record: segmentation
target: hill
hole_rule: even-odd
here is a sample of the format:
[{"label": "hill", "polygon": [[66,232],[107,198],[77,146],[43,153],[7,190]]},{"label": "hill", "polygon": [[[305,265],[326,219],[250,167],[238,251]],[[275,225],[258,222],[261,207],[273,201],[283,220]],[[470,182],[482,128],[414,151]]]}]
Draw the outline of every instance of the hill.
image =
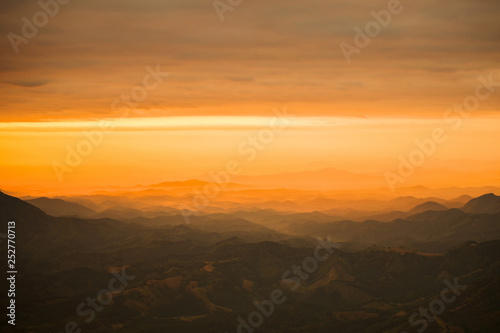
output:
[{"label": "hill", "polygon": [[80,204],[66,201],[61,199],[54,199],[43,197],[34,199],[26,200],[26,202],[34,206],[39,208],[49,215],[54,216],[65,216],[90,217],[94,216],[97,213],[93,210]]},{"label": "hill", "polygon": [[494,193],[490,193],[473,199],[468,202],[462,209],[464,212],[478,214],[491,214],[500,213],[500,196],[496,196]]},{"label": "hill", "polygon": [[424,203],[419,205],[408,211],[408,215],[413,215],[421,213],[428,211],[440,211],[449,209],[445,206],[439,203],[431,201],[428,201]]}]

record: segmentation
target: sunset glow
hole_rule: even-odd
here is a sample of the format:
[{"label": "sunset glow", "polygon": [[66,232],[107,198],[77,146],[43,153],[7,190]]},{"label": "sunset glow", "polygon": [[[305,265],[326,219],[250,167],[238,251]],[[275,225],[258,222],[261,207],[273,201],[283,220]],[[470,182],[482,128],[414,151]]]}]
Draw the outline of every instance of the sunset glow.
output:
[{"label": "sunset glow", "polygon": [[[129,0],[120,2],[120,11],[110,4],[91,1],[79,5],[70,3],[60,7],[59,12],[26,43],[7,37],[1,45],[3,69],[1,83],[0,128],[1,170],[5,188],[13,190],[37,185],[62,193],[75,189],[152,183],[171,180],[199,179],[240,155],[238,148],[244,141],[268,127],[277,113],[285,109],[290,116],[283,131],[276,132],[264,149],[255,147],[259,154],[245,167],[242,175],[264,176],[289,172],[316,171],[329,168],[380,178],[380,182],[367,184],[367,188],[387,188],[386,174],[399,168],[400,156],[409,158],[419,142],[431,137],[434,130],[441,127],[446,141],[438,144],[413,173],[396,187],[423,185],[431,187],[499,185],[498,164],[500,86],[495,11],[499,4],[489,1],[482,5],[467,1],[433,4],[423,1],[401,3],[394,9],[389,23],[371,37],[356,37],[356,33],[388,7],[387,1],[370,2],[357,0],[347,6],[334,2],[308,5],[281,1],[270,7],[264,2],[247,3],[223,14],[210,4],[179,1],[149,1],[143,4]],[[5,35],[22,33],[22,22],[18,18],[41,10],[37,3],[9,4],[9,15],[1,14]],[[92,151],[75,166],[67,165],[68,149],[76,151],[79,145]],[[63,181],[54,168],[54,163],[67,166]],[[347,56],[344,48],[348,44],[359,49]],[[185,17],[192,23],[185,26]]]}]

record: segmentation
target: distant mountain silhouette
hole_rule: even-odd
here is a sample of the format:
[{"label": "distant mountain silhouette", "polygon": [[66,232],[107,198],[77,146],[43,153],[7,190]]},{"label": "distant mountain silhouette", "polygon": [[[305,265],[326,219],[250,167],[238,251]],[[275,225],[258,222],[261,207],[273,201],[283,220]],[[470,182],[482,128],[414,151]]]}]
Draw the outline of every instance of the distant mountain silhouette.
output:
[{"label": "distant mountain silhouette", "polygon": [[449,209],[445,206],[436,202],[430,201],[429,201],[422,204],[418,205],[409,211],[408,210],[408,214],[412,215],[417,214],[428,211],[440,211]]},{"label": "distant mountain silhouette", "polygon": [[43,197],[34,199],[26,200],[26,202],[34,206],[39,208],[49,215],[54,216],[68,216],[87,217],[92,217],[97,213],[93,210],[80,204],[66,201],[61,199],[54,199]]},{"label": "distant mountain silhouette", "polygon": [[[386,213],[364,216],[364,220],[374,220],[378,221],[387,222],[393,221],[397,219],[401,219],[417,214],[428,211],[439,211],[446,210],[449,208],[435,201],[427,201],[417,205],[411,209],[405,212],[401,211],[394,211]],[[400,206],[401,203],[407,200],[412,201],[419,199],[411,197],[407,197],[405,198],[400,198],[390,201],[393,202],[398,202]]]},{"label": "distant mountain silhouette", "polygon": [[40,209],[20,199],[7,195],[0,191],[0,219],[3,221],[17,221],[21,220],[25,221],[46,219],[47,215]]},{"label": "distant mountain silhouette", "polygon": [[490,193],[471,200],[461,209],[465,212],[469,213],[482,214],[482,213],[491,214],[500,213],[500,196],[496,196],[494,193]]},{"label": "distant mountain silhouette", "polygon": [[342,242],[354,242],[367,245],[374,244],[380,246],[405,246],[425,251],[443,251],[464,241],[473,240],[479,241],[500,239],[500,214],[487,214],[481,215],[466,213],[457,209],[452,209],[441,211],[428,211],[390,222],[383,222],[368,220],[364,222],[344,221],[329,223],[290,224],[288,231],[296,235],[319,237],[329,234],[333,236],[335,241]]},{"label": "distant mountain silhouette", "polygon": [[461,195],[461,196],[454,198],[449,201],[454,202],[463,202],[464,204],[473,199],[475,199],[469,195]]}]

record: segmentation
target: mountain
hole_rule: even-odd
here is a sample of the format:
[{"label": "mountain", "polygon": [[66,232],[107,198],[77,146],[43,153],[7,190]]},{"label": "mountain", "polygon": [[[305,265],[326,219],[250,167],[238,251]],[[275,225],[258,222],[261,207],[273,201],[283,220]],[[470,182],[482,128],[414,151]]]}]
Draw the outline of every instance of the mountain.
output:
[{"label": "mountain", "polygon": [[[500,214],[475,214],[456,209],[426,211],[387,223],[376,221],[332,221],[332,217],[318,212],[306,214],[276,214],[274,223],[292,222],[289,228],[300,233],[300,237],[291,238],[249,221],[244,217],[265,223],[277,212],[271,210],[222,214],[192,215],[188,225],[180,215],[130,219],[125,221],[51,216],[34,206],[17,198],[0,193],[0,217],[5,221],[16,220],[16,259],[22,268],[16,279],[16,332],[44,333],[65,331],[68,322],[75,322],[83,332],[105,333],[114,331],[136,333],[182,332],[186,333],[249,332],[253,329],[237,329],[242,322],[262,317],[262,323],[252,331],[267,333],[277,332],[314,333],[339,332],[345,333],[414,332],[409,323],[412,314],[437,305],[435,300],[447,296],[446,310],[429,323],[428,332],[498,332],[500,327],[500,240],[487,240],[500,237]],[[338,242],[345,240],[357,244],[364,243],[362,250],[339,248]],[[440,254],[421,253],[410,249],[442,249]],[[449,283],[464,286],[452,292],[441,292]],[[123,286],[123,290],[106,293],[106,288]],[[7,332],[5,321],[0,324],[0,331]],[[272,306],[271,299],[284,300]],[[259,310],[270,314],[261,316]],[[436,207],[434,202],[425,207]],[[99,309],[90,305],[92,300]]]},{"label": "mountain", "polygon": [[18,198],[0,192],[0,223],[3,229],[2,233],[7,232],[7,222],[11,221],[15,222],[16,242],[21,244],[16,247],[18,257],[21,250],[21,253],[24,246],[31,247],[30,241],[38,235],[44,232],[46,224],[52,217],[48,215],[38,208],[25,202]]},{"label": "mountain", "polygon": [[[401,219],[417,214],[427,211],[436,211],[447,210],[448,208],[441,204],[434,201],[426,201],[415,206],[407,211],[402,211],[398,210],[387,213],[382,213],[371,215],[367,215],[363,216],[363,220],[372,220],[384,222],[388,222],[393,221],[397,219]],[[402,197],[389,201],[393,204],[397,207],[400,207],[406,204],[406,205],[420,201],[423,201],[423,199],[411,197]]]},{"label": "mountain", "polygon": [[37,219],[44,219],[48,216],[40,209],[29,204],[22,200],[15,197],[10,196],[0,191],[0,219],[3,221],[16,221],[20,219],[24,220]]},{"label": "mountain", "polygon": [[410,215],[406,212],[398,211],[393,211],[393,212],[377,214],[373,215],[364,216],[362,217],[362,221],[369,220],[373,220],[383,222],[388,222],[393,221],[397,219],[401,219],[406,217]]},{"label": "mountain", "polygon": [[291,236],[284,235],[260,225],[235,217],[218,220],[202,216],[190,216],[191,224],[186,226],[186,222],[181,215],[163,216],[155,218],[139,218],[122,221],[109,218],[86,219],[73,217],[56,217],[48,215],[40,209],[27,202],[0,192],[0,220],[5,221],[16,221],[16,239],[23,245],[18,248],[18,257],[29,258],[31,262],[50,253],[54,259],[50,264],[51,269],[57,269],[59,262],[57,258],[62,255],[68,255],[72,253],[90,253],[94,251],[101,251],[105,248],[121,247],[125,244],[133,244],[137,246],[146,246],[153,241],[184,241],[193,239],[197,243],[208,244],[220,241],[226,238],[237,236],[247,241],[275,240],[276,241],[287,240]]},{"label": "mountain", "polygon": [[147,217],[151,218],[155,217],[172,215],[179,212],[178,210],[167,208],[169,207],[162,207],[162,210],[154,210],[142,209],[142,210],[131,208],[126,208],[122,206],[115,206],[115,207],[104,210],[98,213],[96,213],[95,217],[104,218],[111,218],[119,220],[125,220],[137,217]]},{"label": "mountain", "polygon": [[227,214],[209,214],[211,215],[190,216],[187,225],[186,221],[182,215],[163,216],[159,216],[152,218],[140,217],[124,220],[124,222],[128,222],[156,228],[171,228],[175,226],[185,226],[194,231],[206,234],[217,234],[223,237],[238,237],[247,241],[255,241],[272,240],[276,241],[289,239],[291,237],[259,224],[253,223],[244,219],[235,217]]},{"label": "mountain", "polygon": [[483,214],[493,214],[500,213],[500,196],[496,196],[494,193],[489,193],[471,200],[462,208],[463,211],[468,213]]},{"label": "mountain", "polygon": [[445,203],[446,207],[451,208],[461,208],[468,202],[473,199],[473,197],[468,195],[464,195],[457,197],[449,200],[449,201]]},{"label": "mountain", "polygon": [[346,220],[330,223],[315,223],[290,225],[288,229],[289,233],[299,236],[323,237],[330,234],[336,242],[353,242],[366,245],[387,246],[402,246],[426,251],[439,252],[445,251],[458,244],[469,240],[482,241],[500,239],[500,214],[469,214],[457,209],[451,209],[442,211],[428,211],[390,222],[383,222],[371,220],[360,222]]},{"label": "mountain", "polygon": [[445,206],[436,202],[430,201],[425,202],[425,203],[418,205],[412,209],[407,212],[409,215],[413,215],[428,211],[440,211],[449,209]]},{"label": "mountain", "polygon": [[26,200],[26,202],[34,206],[39,208],[49,215],[54,216],[67,216],[88,217],[93,217],[97,212],[80,204],[71,202],[65,201],[61,199],[54,199],[43,197],[34,199]]},{"label": "mountain", "polygon": [[473,199],[474,198],[469,195],[461,195],[461,196],[451,199],[450,202],[463,202],[461,203],[465,204],[469,201]]}]

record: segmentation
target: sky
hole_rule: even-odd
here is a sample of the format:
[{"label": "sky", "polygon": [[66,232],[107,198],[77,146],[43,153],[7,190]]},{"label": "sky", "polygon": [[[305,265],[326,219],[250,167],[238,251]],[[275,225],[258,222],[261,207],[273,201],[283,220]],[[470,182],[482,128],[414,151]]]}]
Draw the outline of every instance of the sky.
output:
[{"label": "sky", "polygon": [[[409,156],[415,148],[415,140],[427,139],[436,128],[443,128],[447,137],[419,168],[468,169],[485,175],[476,184],[492,184],[499,162],[500,93],[497,88],[463,119],[456,111],[445,116],[450,108],[475,94],[481,77],[500,82],[500,2],[493,0],[430,1],[426,0],[378,1],[357,0],[329,1],[263,0],[223,2],[184,0],[59,1],[42,0],[52,15],[43,15],[40,2],[31,0],[4,0],[0,5],[0,29],[3,36],[0,43],[0,169],[5,186],[40,185],[67,188],[84,184],[91,186],[144,183],[173,179],[193,178],[221,167],[235,156],[245,158],[238,150],[239,145],[269,126],[277,110],[285,109],[293,118],[285,129],[273,135],[273,139],[244,169],[244,174],[268,174],[330,167],[355,172],[383,175],[397,169],[400,155]],[[375,20],[373,12],[387,20],[365,45],[356,44],[357,27],[364,31],[369,23]],[[74,166],[67,164],[68,146],[76,149],[83,139],[92,143],[91,153]],[[340,45],[347,44],[357,48],[348,61]],[[103,134],[94,137],[100,144],[93,144],[85,134],[93,130]],[[431,178],[414,178],[428,185],[438,185]],[[53,164],[67,168],[62,180]],[[33,24],[34,19],[40,23],[35,32],[24,26]],[[100,132],[102,120],[113,126]],[[230,10],[218,13],[213,3]]]}]

